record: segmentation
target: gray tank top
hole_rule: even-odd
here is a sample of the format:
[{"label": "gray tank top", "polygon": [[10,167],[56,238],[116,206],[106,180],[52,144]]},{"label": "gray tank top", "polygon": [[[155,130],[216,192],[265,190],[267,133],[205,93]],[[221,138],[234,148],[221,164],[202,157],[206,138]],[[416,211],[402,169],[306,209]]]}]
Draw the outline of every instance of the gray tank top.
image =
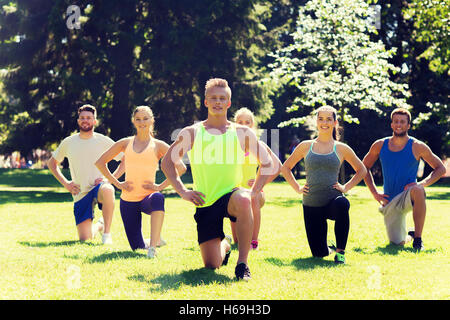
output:
[{"label": "gray tank top", "polygon": [[306,182],[309,187],[309,191],[307,195],[303,194],[303,205],[308,206],[317,207],[325,206],[331,200],[343,194],[341,192],[333,188],[333,186],[338,180],[339,169],[341,165],[340,160],[336,152],[336,142],[334,143],[333,152],[326,154],[320,154],[313,152],[312,148],[314,143],[314,140],[305,158]]}]

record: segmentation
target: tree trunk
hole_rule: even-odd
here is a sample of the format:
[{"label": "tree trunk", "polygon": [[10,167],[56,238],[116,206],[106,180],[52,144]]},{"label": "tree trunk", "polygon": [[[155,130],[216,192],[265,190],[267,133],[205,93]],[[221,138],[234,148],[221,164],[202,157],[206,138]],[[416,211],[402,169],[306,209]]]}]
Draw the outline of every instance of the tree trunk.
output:
[{"label": "tree trunk", "polygon": [[[340,112],[339,118],[340,118],[341,125],[339,125],[341,130],[340,131],[339,137],[339,141],[344,142],[344,136],[345,132],[344,127],[344,109],[345,108],[341,107]],[[341,184],[344,184],[346,180],[345,163],[344,161],[341,166],[340,173],[340,177],[339,179]]]},{"label": "tree trunk", "polygon": [[130,12],[130,14],[125,16],[122,23],[120,24],[118,42],[116,46],[112,48],[114,68],[113,93],[113,97],[111,113],[108,123],[108,127],[111,128],[110,137],[116,141],[131,134],[129,131],[130,126],[128,125],[131,120],[130,90],[131,74],[133,66],[133,54],[134,46],[133,39],[134,27],[136,18],[134,2],[125,2],[122,3],[124,12]]}]

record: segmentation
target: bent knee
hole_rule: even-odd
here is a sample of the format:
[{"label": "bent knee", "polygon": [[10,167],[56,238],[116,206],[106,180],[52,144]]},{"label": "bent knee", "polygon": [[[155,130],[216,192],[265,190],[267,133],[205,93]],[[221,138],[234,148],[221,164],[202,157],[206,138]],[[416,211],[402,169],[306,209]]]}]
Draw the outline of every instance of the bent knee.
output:
[{"label": "bent knee", "polygon": [[423,186],[421,185],[415,185],[410,188],[410,192],[412,197],[425,197],[425,190]]},{"label": "bent knee", "polygon": [[159,192],[156,192],[151,195],[152,202],[153,201],[160,203],[164,203],[165,199],[164,195],[163,194]]},{"label": "bent knee", "polygon": [[243,209],[247,209],[251,208],[251,197],[249,192],[245,191],[239,191],[233,195],[231,199],[232,205],[236,208]]},{"label": "bent knee", "polygon": [[107,183],[104,183],[100,186],[99,191],[100,195],[104,197],[105,196],[114,196],[115,192],[115,190],[113,186],[111,184]]},{"label": "bent knee", "polygon": [[350,207],[350,203],[348,199],[346,197],[340,196],[341,197],[337,197],[334,201],[334,205],[335,204],[339,211],[349,211]]},{"label": "bent knee", "polygon": [[260,208],[261,207],[263,207],[265,203],[265,195],[262,191],[258,196],[258,200]]}]

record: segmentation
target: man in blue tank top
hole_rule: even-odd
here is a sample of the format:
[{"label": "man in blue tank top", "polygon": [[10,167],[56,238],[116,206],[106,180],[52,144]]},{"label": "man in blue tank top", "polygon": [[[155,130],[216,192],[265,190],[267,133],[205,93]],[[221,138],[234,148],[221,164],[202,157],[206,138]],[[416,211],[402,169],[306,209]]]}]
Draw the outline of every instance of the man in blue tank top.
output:
[{"label": "man in blue tank top", "polygon": [[[393,244],[402,245],[413,239],[413,248],[419,251],[423,250],[422,235],[426,213],[426,194],[424,188],[436,182],[446,171],[442,162],[431,150],[426,144],[414,138],[408,136],[411,120],[411,115],[409,111],[403,108],[397,108],[391,112],[391,127],[393,131],[393,136],[376,140],[362,161],[368,170],[364,180],[375,199],[381,204],[380,211],[384,216],[384,221],[389,239]],[[370,169],[379,157],[382,166],[384,193],[378,193]],[[431,174],[418,183],[416,178],[420,159],[422,159],[433,168]],[[407,234],[406,225],[406,214],[412,210],[415,229]]]}]

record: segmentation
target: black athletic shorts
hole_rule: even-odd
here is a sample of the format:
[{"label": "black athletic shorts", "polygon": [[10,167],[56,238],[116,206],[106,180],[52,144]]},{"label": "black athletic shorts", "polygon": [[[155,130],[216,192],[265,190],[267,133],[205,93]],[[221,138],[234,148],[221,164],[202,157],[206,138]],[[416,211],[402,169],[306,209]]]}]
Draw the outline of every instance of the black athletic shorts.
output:
[{"label": "black athletic shorts", "polygon": [[225,235],[223,231],[223,219],[226,217],[235,223],[236,218],[229,215],[227,209],[229,200],[231,196],[236,189],[224,195],[215,202],[210,206],[206,207],[196,208],[196,211],[194,215],[194,218],[197,223],[198,243],[200,244],[209,240],[217,238],[223,239]]}]

